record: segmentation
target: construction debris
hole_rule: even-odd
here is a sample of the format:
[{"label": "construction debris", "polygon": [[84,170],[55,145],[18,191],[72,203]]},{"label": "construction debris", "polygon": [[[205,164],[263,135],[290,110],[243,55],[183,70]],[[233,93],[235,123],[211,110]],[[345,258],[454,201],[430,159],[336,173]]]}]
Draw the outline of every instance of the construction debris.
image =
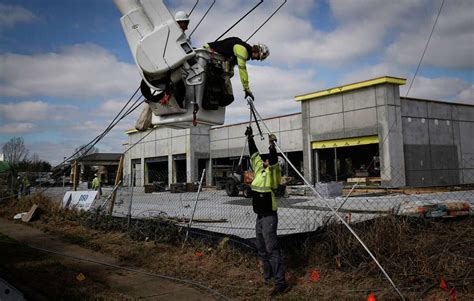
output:
[{"label": "construction debris", "polygon": [[465,216],[470,214],[471,207],[469,202],[465,201],[455,200],[447,200],[443,201],[433,200],[420,200],[416,201],[406,201],[402,202],[398,209],[398,214],[401,215],[418,217],[431,218],[435,218],[439,217],[446,218],[450,218],[460,216]]},{"label": "construction debris", "polygon": [[34,204],[26,215],[22,215],[21,220],[24,222],[29,222],[33,220],[38,214],[39,210],[37,209],[39,208],[38,205]]}]

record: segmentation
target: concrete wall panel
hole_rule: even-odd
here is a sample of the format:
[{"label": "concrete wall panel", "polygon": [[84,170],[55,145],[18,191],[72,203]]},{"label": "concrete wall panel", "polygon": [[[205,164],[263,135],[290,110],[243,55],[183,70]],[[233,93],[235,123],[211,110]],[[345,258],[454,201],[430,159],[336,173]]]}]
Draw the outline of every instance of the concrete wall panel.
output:
[{"label": "concrete wall panel", "polygon": [[431,153],[431,165],[433,169],[458,169],[459,165],[457,155],[457,150],[456,146],[450,145],[433,145],[433,143],[430,147]]},{"label": "concrete wall panel", "polygon": [[210,147],[211,151],[226,150],[228,149],[229,145],[229,140],[218,140],[216,141],[211,141],[210,143]]},{"label": "concrete wall panel", "polygon": [[430,143],[433,145],[446,145],[454,143],[454,135],[452,129],[452,125],[451,121],[444,120],[438,119],[430,119],[428,120],[430,139]]},{"label": "concrete wall panel", "polygon": [[326,97],[309,102],[309,117],[321,116],[330,114],[339,113],[343,111],[342,100],[342,94],[336,94],[334,95],[326,96]]},{"label": "concrete wall panel", "polygon": [[406,177],[407,185],[410,186],[420,187],[433,185],[432,176],[432,172],[430,171],[418,170],[407,170],[406,173]]},{"label": "concrete wall panel", "polygon": [[375,94],[376,102],[377,106],[388,105],[400,105],[399,91],[399,87],[396,85],[392,85],[388,84],[386,85],[378,85],[371,88],[375,89]]},{"label": "concrete wall panel", "polygon": [[174,129],[170,131],[171,135],[171,137],[177,137],[182,136],[189,135],[189,129]]},{"label": "concrete wall panel", "polygon": [[433,185],[437,186],[452,185],[458,184],[460,180],[459,177],[459,171],[457,170],[433,170],[432,173]]},{"label": "concrete wall panel", "polygon": [[369,128],[377,125],[377,121],[376,110],[375,108],[368,108],[370,109],[365,109],[354,111],[344,112],[344,128],[346,129]]},{"label": "concrete wall panel", "polygon": [[[245,144],[246,140],[246,138],[244,137],[238,137],[240,138],[229,139],[228,142],[227,147],[230,148],[243,148]],[[257,137],[254,138],[257,139]]]},{"label": "concrete wall panel", "polygon": [[428,113],[427,102],[425,101],[419,101],[407,99],[401,99],[401,108],[402,116],[405,117],[405,116],[412,117],[426,118],[428,117]]},{"label": "concrete wall panel", "polygon": [[462,172],[462,183],[465,184],[473,184],[474,182],[474,169],[464,169]]},{"label": "concrete wall panel", "polygon": [[171,139],[171,150],[172,154],[179,154],[186,153],[187,147],[187,145],[186,136],[178,136],[180,137],[175,137]]},{"label": "concrete wall panel", "polygon": [[301,129],[302,127],[302,118],[301,114],[296,114],[298,115],[291,115],[286,117],[280,118],[280,131],[284,131]]},{"label": "concrete wall panel", "polygon": [[163,139],[165,140],[157,140],[156,143],[156,156],[165,156],[169,154],[170,153],[170,149],[169,147],[170,141],[167,139]]},{"label": "concrete wall panel", "polygon": [[142,157],[143,150],[142,145],[144,144],[140,143],[136,145],[131,149],[130,148],[129,154],[130,152],[130,158],[133,159],[138,159]]},{"label": "concrete wall panel", "polygon": [[451,109],[452,105],[448,104],[439,103],[433,102],[425,102],[427,103],[428,111],[428,116],[429,118],[438,119],[451,119]]},{"label": "concrete wall panel", "polygon": [[224,139],[228,139],[229,135],[229,127],[224,127],[220,128],[217,128],[210,130],[210,137],[211,141],[221,140]]},{"label": "concrete wall panel", "polygon": [[368,108],[376,106],[375,91],[375,87],[371,87],[367,88],[345,92],[342,96],[343,100],[343,106],[344,112],[361,109]]},{"label": "concrete wall panel", "polygon": [[[245,135],[244,134],[248,125],[248,123],[244,123],[246,124],[240,124],[232,126],[229,127],[228,133],[228,137],[229,139],[236,138],[242,138],[242,141]],[[256,125],[255,127],[253,123],[252,127],[254,130],[255,133],[257,130]]]},{"label": "concrete wall panel", "polygon": [[461,105],[457,105],[452,108],[453,118],[453,119],[463,121],[469,121],[474,122],[474,107],[472,106]]},{"label": "concrete wall panel", "polygon": [[301,129],[299,130],[287,131],[279,133],[279,142],[282,149],[282,150],[287,151],[301,151],[303,148],[302,130]]},{"label": "concrete wall panel", "polygon": [[416,144],[423,145],[429,145],[429,139],[428,124],[425,118],[425,122],[422,122],[422,118],[403,117],[402,119],[403,125],[402,123],[403,131],[403,140],[405,145],[409,144],[410,145]]},{"label": "concrete wall panel", "polygon": [[424,145],[414,144],[410,145],[404,144],[405,162],[405,166],[407,170],[427,170],[431,169],[431,156],[430,147],[428,144]]},{"label": "concrete wall panel", "polygon": [[168,128],[159,128],[155,130],[156,134],[156,139],[167,139],[172,136],[171,135],[170,131],[172,131]]},{"label": "concrete wall panel", "polygon": [[[280,131],[280,125],[279,118],[271,118],[273,119],[265,120],[265,123],[269,129],[272,133],[275,133]],[[262,131],[266,132],[266,131],[263,125],[260,125],[262,129]],[[253,125],[254,133],[256,133],[256,126]],[[246,131],[244,130],[241,135]]]},{"label": "concrete wall panel", "polygon": [[463,159],[465,158],[467,154],[474,154],[474,122],[459,122],[459,129],[461,144],[461,148]]},{"label": "concrete wall panel", "polygon": [[317,117],[310,118],[310,134],[315,134],[328,133],[333,132],[342,131],[344,127],[343,122],[343,114],[332,114],[334,115],[329,115]]}]

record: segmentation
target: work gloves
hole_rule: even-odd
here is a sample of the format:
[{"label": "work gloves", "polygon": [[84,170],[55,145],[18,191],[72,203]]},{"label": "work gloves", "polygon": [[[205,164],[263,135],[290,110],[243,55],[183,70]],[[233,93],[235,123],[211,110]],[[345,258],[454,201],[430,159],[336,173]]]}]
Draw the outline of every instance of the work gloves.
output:
[{"label": "work gloves", "polygon": [[244,90],[245,94],[245,98],[251,97],[249,98],[253,99],[251,100],[254,101],[254,96],[253,94],[250,90],[246,89],[248,90]]},{"label": "work gloves", "polygon": [[248,126],[245,132],[245,136],[248,136],[246,137],[251,138],[253,135],[253,131],[251,126]]}]

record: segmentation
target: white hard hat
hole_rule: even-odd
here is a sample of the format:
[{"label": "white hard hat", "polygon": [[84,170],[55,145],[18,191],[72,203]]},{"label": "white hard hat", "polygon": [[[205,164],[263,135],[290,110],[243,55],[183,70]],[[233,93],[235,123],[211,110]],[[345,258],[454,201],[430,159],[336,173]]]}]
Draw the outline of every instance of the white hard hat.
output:
[{"label": "white hard hat", "polygon": [[259,52],[259,60],[263,60],[267,58],[270,54],[270,52],[268,46],[264,44],[260,43],[256,44],[256,45]]},{"label": "white hard hat", "polygon": [[189,17],[186,12],[182,11],[178,11],[175,15],[175,21],[177,22],[181,21],[185,21],[189,22],[190,21]]}]

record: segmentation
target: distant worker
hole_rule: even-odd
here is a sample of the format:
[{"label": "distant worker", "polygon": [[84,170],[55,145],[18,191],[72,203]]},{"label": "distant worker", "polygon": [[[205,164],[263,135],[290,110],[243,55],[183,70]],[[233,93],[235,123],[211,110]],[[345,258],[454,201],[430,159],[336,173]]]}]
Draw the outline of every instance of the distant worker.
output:
[{"label": "distant worker", "polygon": [[30,193],[30,185],[31,187],[29,180],[27,176],[26,175],[23,179],[23,195],[29,195]]},{"label": "distant worker", "polygon": [[98,190],[100,187],[100,180],[98,176],[98,174],[94,174],[95,177],[94,178],[92,181],[92,189],[94,190]]},{"label": "distant worker", "polygon": [[[245,98],[249,97],[254,101],[254,96],[250,89],[246,63],[249,59],[262,61],[268,57],[270,53],[269,49],[266,45],[259,43],[252,46],[236,37],[231,37],[219,41],[207,43],[204,47],[221,54],[229,63],[230,67],[229,71],[233,73],[233,69],[236,64],[238,65],[240,78],[245,94]],[[230,82],[226,84],[228,90],[228,94],[233,94]]]},{"label": "distant worker", "polygon": [[175,20],[178,24],[184,33],[188,28],[188,26],[190,21],[189,17],[187,13],[183,11],[178,11],[175,15]]},{"label": "distant worker", "polygon": [[276,138],[273,134],[269,135],[269,158],[263,161],[259,153],[253,138],[252,127],[247,127],[245,134],[248,138],[249,152],[251,159],[251,165],[254,171],[254,179],[251,184],[252,192],[252,201],[253,211],[257,214],[256,225],[256,245],[258,257],[263,269],[265,283],[269,284],[273,281],[275,285],[271,295],[283,294],[289,290],[289,286],[286,281],[285,274],[277,238],[278,217],[275,193],[280,182],[281,172],[276,149],[275,146]]}]

